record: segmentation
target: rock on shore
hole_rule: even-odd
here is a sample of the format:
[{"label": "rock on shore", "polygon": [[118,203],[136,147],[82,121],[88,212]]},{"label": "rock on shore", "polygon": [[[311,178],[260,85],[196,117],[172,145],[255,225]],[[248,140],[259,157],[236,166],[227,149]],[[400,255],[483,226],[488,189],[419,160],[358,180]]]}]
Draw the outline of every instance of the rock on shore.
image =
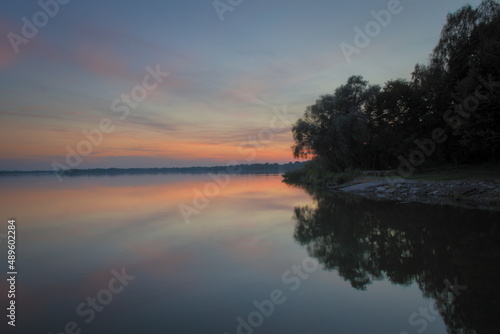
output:
[{"label": "rock on shore", "polygon": [[367,180],[359,179],[345,185],[333,187],[331,190],[354,193],[378,200],[394,200],[402,203],[413,202],[421,202],[426,203],[456,205],[464,207],[493,210],[500,211],[500,180],[457,181],[423,181],[409,180],[397,178],[380,178],[373,180]]}]

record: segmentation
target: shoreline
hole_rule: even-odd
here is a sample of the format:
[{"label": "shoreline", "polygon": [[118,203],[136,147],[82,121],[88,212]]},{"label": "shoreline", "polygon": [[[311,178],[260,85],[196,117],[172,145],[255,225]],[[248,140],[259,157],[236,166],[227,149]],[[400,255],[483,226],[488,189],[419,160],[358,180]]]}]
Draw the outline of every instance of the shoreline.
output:
[{"label": "shoreline", "polygon": [[440,181],[407,179],[400,177],[379,177],[375,176],[369,177],[358,177],[351,181],[345,184],[327,187],[329,191],[352,193],[375,200],[396,201],[402,204],[407,203],[414,202],[457,206],[472,209],[500,211],[500,179],[454,180]]}]

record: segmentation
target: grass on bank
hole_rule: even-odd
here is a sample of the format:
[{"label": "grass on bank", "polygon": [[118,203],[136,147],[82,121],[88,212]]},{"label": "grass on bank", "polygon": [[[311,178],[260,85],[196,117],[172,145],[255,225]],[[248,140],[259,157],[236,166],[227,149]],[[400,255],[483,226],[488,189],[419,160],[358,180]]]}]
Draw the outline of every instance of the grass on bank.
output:
[{"label": "grass on bank", "polygon": [[338,185],[352,181],[362,173],[359,169],[349,170],[342,172],[333,172],[312,161],[310,161],[298,169],[291,170],[283,174],[284,182],[294,184],[303,184],[316,186],[329,184]]},{"label": "grass on bank", "polygon": [[460,166],[452,165],[448,165],[437,167],[424,169],[411,175],[406,179],[416,180],[439,181],[451,181],[455,180],[460,181],[485,180],[500,180],[500,164],[483,164],[481,165],[466,165]]}]

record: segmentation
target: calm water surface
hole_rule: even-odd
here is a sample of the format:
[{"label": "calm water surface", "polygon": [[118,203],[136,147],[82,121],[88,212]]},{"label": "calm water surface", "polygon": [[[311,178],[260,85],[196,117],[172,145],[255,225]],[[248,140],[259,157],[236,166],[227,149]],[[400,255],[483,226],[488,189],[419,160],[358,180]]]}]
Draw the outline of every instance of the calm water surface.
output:
[{"label": "calm water surface", "polygon": [[[500,216],[494,213],[427,205],[376,202],[349,196],[319,194],[283,184],[279,175],[231,176],[229,183],[218,185],[207,175],[144,175],[140,176],[88,177],[66,178],[62,184],[53,176],[0,177],[0,206],[3,220],[0,234],[3,278],[7,273],[5,235],[8,218],[17,219],[17,314],[15,330],[7,325],[6,311],[2,311],[0,333],[87,333],[91,334],[142,333],[288,334],[377,333],[411,334],[416,333],[498,333],[500,309],[499,283],[500,235]],[[2,310],[7,306],[7,283],[4,278],[0,284]],[[212,197],[203,200],[200,194],[207,193]]]}]

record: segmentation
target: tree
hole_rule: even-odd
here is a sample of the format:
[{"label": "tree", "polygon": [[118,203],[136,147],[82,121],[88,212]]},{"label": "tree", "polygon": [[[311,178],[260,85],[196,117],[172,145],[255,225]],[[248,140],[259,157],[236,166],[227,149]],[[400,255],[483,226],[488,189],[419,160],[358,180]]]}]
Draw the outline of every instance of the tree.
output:
[{"label": "tree", "polygon": [[[432,54],[428,66],[417,65],[413,74],[414,83],[421,89],[429,110],[434,117],[428,120],[430,124],[446,129],[449,140],[444,145],[448,160],[459,162],[470,162],[497,161],[500,148],[500,88],[484,87],[484,81],[496,82],[500,81],[500,4],[492,0],[484,0],[476,9],[468,5],[448,15],[447,22],[442,31],[440,39]],[[443,120],[443,115],[449,110],[459,114],[458,121],[452,127]],[[478,97],[478,91],[482,86],[483,92],[480,96],[485,96],[485,90],[490,90],[487,98]]]},{"label": "tree", "polygon": [[500,160],[500,4],[493,0],[485,0],[476,8],[468,5],[449,15],[440,37],[427,65],[416,64],[411,81],[401,79],[388,81],[382,90],[379,86],[372,86],[360,76],[352,76],[332,94],[322,95],[315,103],[307,108],[303,117],[296,122],[292,128],[294,140],[293,153],[296,158],[314,157],[325,162],[330,170],[341,171],[351,168],[394,168],[399,163],[397,156],[407,155],[415,149],[415,140],[421,141],[432,137],[435,130],[440,129],[446,139],[437,146],[432,157],[426,159],[426,163],[433,162],[477,163]]},{"label": "tree", "polygon": [[367,163],[362,150],[367,138],[367,129],[368,119],[363,111],[367,109],[369,102],[378,91],[377,86],[368,86],[368,82],[364,81],[361,76],[353,76],[348,79],[347,84],[336,89],[334,93],[321,96],[314,105],[307,107],[303,118],[301,118],[293,125],[292,130],[295,144],[292,148],[294,157],[298,158],[319,157],[328,163],[328,167],[332,170],[337,171],[364,166]]}]

